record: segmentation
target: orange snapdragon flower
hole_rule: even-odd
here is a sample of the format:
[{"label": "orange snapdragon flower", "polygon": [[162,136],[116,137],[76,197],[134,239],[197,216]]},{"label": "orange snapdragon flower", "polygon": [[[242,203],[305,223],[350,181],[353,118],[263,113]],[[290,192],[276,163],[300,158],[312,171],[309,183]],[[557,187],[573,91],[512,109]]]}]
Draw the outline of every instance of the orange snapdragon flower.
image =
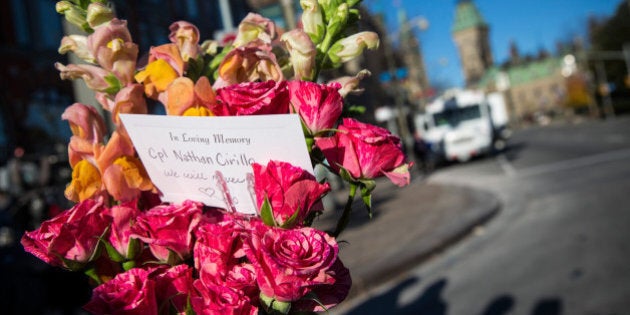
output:
[{"label": "orange snapdragon flower", "polygon": [[151,48],[150,53],[149,62],[144,70],[138,72],[135,76],[137,82],[144,84],[145,89],[145,93],[148,97],[157,98],[160,93],[164,92],[171,83],[177,78],[183,76],[185,64],[181,56],[179,49],[176,44],[166,44]]},{"label": "orange snapdragon flower", "polygon": [[102,186],[101,175],[97,167],[88,161],[84,159],[74,164],[71,183],[66,187],[65,194],[66,198],[76,202],[80,202],[90,198],[102,191]]},{"label": "orange snapdragon flower", "polygon": [[214,116],[213,110],[216,106],[215,93],[207,77],[202,76],[195,84],[190,78],[184,77],[177,78],[169,86],[165,95],[165,100],[161,100],[166,104],[167,115],[197,116]]},{"label": "orange snapdragon flower", "polygon": [[135,157],[135,151],[130,140],[122,134],[116,131],[112,135],[111,139],[106,146],[101,146],[96,152],[96,161],[99,169],[102,175],[102,182],[105,190],[115,199],[122,202],[130,201],[138,197],[142,191],[154,190],[154,186],[149,177],[140,160]]}]

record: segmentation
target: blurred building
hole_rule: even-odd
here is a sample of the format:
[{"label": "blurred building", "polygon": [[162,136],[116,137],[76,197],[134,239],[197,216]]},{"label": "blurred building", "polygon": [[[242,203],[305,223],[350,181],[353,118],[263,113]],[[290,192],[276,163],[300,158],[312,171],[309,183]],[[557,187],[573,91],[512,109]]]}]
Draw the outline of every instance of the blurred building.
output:
[{"label": "blurred building", "polygon": [[[569,81],[584,83],[579,85],[572,84],[571,87],[580,87],[585,95],[587,87],[585,73],[577,66],[573,51],[564,49],[560,50],[554,55],[542,50],[535,56],[520,56],[516,43],[510,43],[510,59],[502,64],[496,64],[492,56],[489,41],[489,35],[490,27],[485,21],[472,0],[460,0],[456,7],[454,23],[452,27],[452,36],[458,48],[465,82],[467,88],[475,88],[491,91],[503,91],[513,122],[542,115],[551,115],[562,112],[567,108],[569,92],[567,86]],[[589,97],[582,97],[583,102],[590,102]]]},{"label": "blurred building", "polygon": [[[62,81],[54,66],[55,62],[68,63],[68,58],[57,52],[64,30],[62,21],[63,17],[55,13],[55,0],[8,0],[0,2],[0,22],[2,26],[0,30],[0,165],[12,154],[14,147],[24,147],[27,155],[52,151],[55,143],[64,143],[69,140],[70,132],[66,122],[62,121],[60,117],[65,108],[73,103],[76,98],[71,81]],[[113,0],[118,17],[126,20],[135,42],[140,46],[141,55],[146,54],[151,45],[158,45],[168,42],[169,25],[176,20],[186,20],[196,25],[200,30],[202,39],[211,39],[235,28],[238,23],[252,9],[245,0],[240,1],[218,0],[137,0],[133,1]]]}]

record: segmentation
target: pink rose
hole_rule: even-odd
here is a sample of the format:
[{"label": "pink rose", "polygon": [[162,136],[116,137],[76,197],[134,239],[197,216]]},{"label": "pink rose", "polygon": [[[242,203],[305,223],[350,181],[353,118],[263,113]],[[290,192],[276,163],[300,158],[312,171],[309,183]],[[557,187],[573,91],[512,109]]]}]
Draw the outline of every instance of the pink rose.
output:
[{"label": "pink rose", "polygon": [[316,138],[316,146],[320,148],[332,168],[338,171],[343,167],[355,179],[373,179],[385,175],[396,185],[401,186],[409,184],[410,176],[408,169],[410,165],[404,164],[405,156],[401,149],[400,139],[385,129],[349,118],[345,118],[334,136],[326,138]]},{"label": "pink rose", "polygon": [[133,259],[139,250],[139,241],[132,241],[132,227],[136,221],[136,218],[141,215],[141,211],[134,206],[129,206],[121,205],[112,207],[105,212],[112,222],[110,228],[107,240],[111,246],[115,249],[118,254],[127,259]]},{"label": "pink rose", "polygon": [[335,263],[331,266],[327,272],[328,275],[334,278],[334,284],[317,285],[312,288],[312,292],[318,297],[318,303],[310,299],[303,299],[293,304],[292,308],[300,311],[321,312],[330,309],[345,300],[350,290],[352,283],[349,270],[344,266],[340,259],[337,259]]},{"label": "pink rose", "polygon": [[253,267],[248,262],[244,261],[245,255],[243,248],[243,235],[248,232],[246,223],[230,215],[226,215],[223,221],[216,223],[202,223],[195,232],[197,240],[194,247],[194,253],[195,267],[198,271],[200,280],[207,285],[224,285],[234,289],[243,291],[247,296],[254,297],[258,295]]},{"label": "pink rose", "polygon": [[103,234],[110,222],[103,214],[105,210],[102,200],[96,201],[92,199],[88,199],[77,204],[72,208],[45,222],[36,230],[25,233],[21,240],[25,250],[45,262],[54,266],[62,266],[70,269],[74,269],[89,261],[97,248],[99,242],[98,237]]},{"label": "pink rose", "polygon": [[[267,166],[263,166],[257,163],[253,164],[254,177],[255,181],[254,187],[256,195],[257,206],[260,210],[266,196],[270,202],[274,219],[279,226],[290,227],[297,225],[301,225],[311,212],[319,212],[323,210],[323,206],[320,201],[325,194],[330,191],[330,187],[328,183],[320,184],[313,175],[298,167],[293,166],[288,163],[276,161],[270,161]],[[295,221],[289,222],[292,215],[299,210]]]},{"label": "pink rose", "polygon": [[327,85],[304,81],[290,81],[288,84],[291,97],[291,111],[298,113],[312,136],[320,132],[334,127],[342,112],[343,104],[342,98],[338,91],[341,86],[337,83]]},{"label": "pink rose", "polygon": [[[158,304],[165,309],[161,313],[166,314],[170,314],[168,311],[171,307],[175,309],[178,314],[186,314],[186,310],[188,306],[188,302],[193,290],[193,269],[189,266],[185,264],[181,264],[168,268],[157,268],[152,272],[150,276],[155,282],[155,293]],[[168,300],[169,304],[165,304]]]},{"label": "pink rose", "polygon": [[[137,218],[136,224],[133,228],[134,233],[131,237],[136,237],[148,244],[151,251],[158,260],[165,262],[174,260],[184,260],[191,255],[193,243],[193,231],[200,221],[202,214],[202,204],[190,201],[186,201],[180,205],[163,205],[152,208]],[[169,257],[171,252],[178,257]]]},{"label": "pink rose", "polygon": [[338,246],[335,240],[324,232],[313,228],[284,229],[272,227],[259,223],[255,227],[250,238],[246,244],[245,249],[247,256],[255,267],[258,285],[262,294],[270,298],[283,302],[297,301],[311,291],[313,286],[329,284],[333,284],[335,280],[327,272],[337,259]]},{"label": "pink rose", "polygon": [[289,94],[286,81],[267,81],[265,82],[251,82],[232,85],[217,90],[217,99],[225,109],[223,115],[238,116],[245,115],[282,114],[289,113]]},{"label": "pink rose", "polygon": [[240,291],[223,285],[217,285],[213,284],[207,285],[200,280],[194,282],[195,293],[191,299],[192,309],[199,315],[251,315],[258,314],[258,309],[249,297],[245,295]]},{"label": "pink rose", "polygon": [[83,308],[93,314],[136,314],[140,315],[149,314],[157,314],[158,308],[155,293],[155,281],[149,277],[149,271],[137,267],[117,275],[109,281],[94,288],[91,299]]}]

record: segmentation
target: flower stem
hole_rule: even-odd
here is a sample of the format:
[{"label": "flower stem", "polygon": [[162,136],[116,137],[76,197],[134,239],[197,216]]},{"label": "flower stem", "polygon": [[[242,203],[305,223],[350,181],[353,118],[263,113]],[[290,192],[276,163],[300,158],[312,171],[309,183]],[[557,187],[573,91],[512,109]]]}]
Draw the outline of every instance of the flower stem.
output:
[{"label": "flower stem", "polygon": [[334,237],[338,237],[341,233],[347,226],[349,222],[352,209],[352,205],[356,192],[357,188],[357,184],[353,183],[350,183],[350,189],[345,207],[342,215],[338,222],[335,230],[333,234]]}]

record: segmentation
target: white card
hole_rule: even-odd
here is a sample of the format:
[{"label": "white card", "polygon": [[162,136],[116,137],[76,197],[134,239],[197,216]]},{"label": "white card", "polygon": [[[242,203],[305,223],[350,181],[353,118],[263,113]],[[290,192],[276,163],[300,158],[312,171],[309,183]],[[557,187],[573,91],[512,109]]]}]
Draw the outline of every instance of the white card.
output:
[{"label": "white card", "polygon": [[123,123],[152,181],[162,194],[162,200],[175,203],[180,203],[187,199],[201,202],[207,205],[250,214],[256,213],[256,205],[253,187],[253,170],[251,164],[256,163],[265,165],[271,160],[283,161],[302,168],[313,174],[313,169],[307,149],[298,115],[266,115],[227,117],[193,117],[129,114],[120,114]]}]

